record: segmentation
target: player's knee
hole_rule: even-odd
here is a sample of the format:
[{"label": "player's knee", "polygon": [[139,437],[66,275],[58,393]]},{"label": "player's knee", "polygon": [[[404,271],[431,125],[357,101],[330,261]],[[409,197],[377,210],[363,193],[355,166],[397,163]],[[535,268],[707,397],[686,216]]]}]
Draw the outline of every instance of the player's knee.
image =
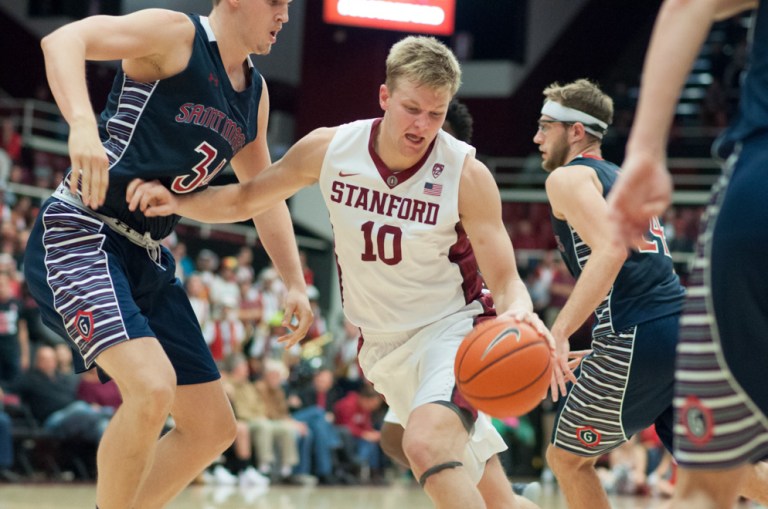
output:
[{"label": "player's knee", "polygon": [[423,472],[430,468],[447,460],[452,451],[446,451],[445,447],[435,441],[433,437],[426,437],[421,434],[410,434],[406,433],[403,438],[402,445],[404,453],[409,462],[410,466],[417,472]]},{"label": "player's knee", "polygon": [[595,459],[574,454],[554,446],[550,444],[547,449],[546,456],[547,462],[550,467],[558,478],[578,472],[581,468],[590,467],[594,464]]},{"label": "player's knee", "polygon": [[224,450],[234,443],[235,439],[237,438],[238,432],[237,422],[233,416],[228,416],[222,418],[221,426],[221,430],[216,434],[219,441],[219,448]]},{"label": "player's knee", "polygon": [[426,469],[419,477],[418,481],[421,486],[424,487],[429,479],[432,479],[439,474],[446,471],[455,469],[463,467],[463,463],[459,461],[447,461],[432,466],[432,467]]},{"label": "player's knee", "polygon": [[152,378],[144,377],[132,381],[126,389],[121,388],[121,392],[124,404],[142,414],[143,418],[150,422],[154,422],[166,419],[170,411],[175,395],[175,376],[172,380],[167,377],[163,378]]}]

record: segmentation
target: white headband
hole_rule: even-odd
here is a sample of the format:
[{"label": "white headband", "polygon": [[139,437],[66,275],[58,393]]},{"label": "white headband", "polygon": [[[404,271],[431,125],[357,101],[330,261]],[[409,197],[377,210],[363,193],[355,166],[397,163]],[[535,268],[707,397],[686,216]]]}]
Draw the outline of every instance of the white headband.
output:
[{"label": "white headband", "polygon": [[[548,100],[541,109],[541,114],[549,116],[555,120],[561,122],[579,122],[583,124],[586,131],[602,140],[604,133],[608,126],[606,122],[600,120],[593,116],[579,110],[564,106],[556,101]],[[599,126],[602,130],[597,130],[594,126]]]}]

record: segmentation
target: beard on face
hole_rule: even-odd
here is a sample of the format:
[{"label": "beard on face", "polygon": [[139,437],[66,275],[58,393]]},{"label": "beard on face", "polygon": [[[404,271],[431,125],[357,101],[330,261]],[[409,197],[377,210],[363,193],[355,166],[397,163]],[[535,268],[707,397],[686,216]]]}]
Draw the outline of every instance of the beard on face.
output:
[{"label": "beard on face", "polygon": [[567,163],[566,159],[569,151],[569,147],[566,141],[561,138],[552,144],[547,152],[548,158],[542,161],[542,166],[546,171],[551,172]]}]

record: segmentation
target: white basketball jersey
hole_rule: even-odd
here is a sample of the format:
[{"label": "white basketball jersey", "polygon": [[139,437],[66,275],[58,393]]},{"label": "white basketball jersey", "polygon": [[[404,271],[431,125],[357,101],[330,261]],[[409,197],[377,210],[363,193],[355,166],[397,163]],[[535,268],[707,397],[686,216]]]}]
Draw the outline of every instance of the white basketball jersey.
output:
[{"label": "white basketball jersey", "polygon": [[389,170],[373,149],[373,140],[382,119],[369,119],[339,126],[328,148],[319,179],[319,185],[328,209],[336,241],[335,245],[344,310],[348,318],[365,332],[397,332],[421,327],[457,311],[481,295],[482,285],[474,255],[464,230],[459,223],[458,196],[462,168],[468,154],[474,156],[474,148],[441,131],[422,159],[413,167],[396,173]]}]

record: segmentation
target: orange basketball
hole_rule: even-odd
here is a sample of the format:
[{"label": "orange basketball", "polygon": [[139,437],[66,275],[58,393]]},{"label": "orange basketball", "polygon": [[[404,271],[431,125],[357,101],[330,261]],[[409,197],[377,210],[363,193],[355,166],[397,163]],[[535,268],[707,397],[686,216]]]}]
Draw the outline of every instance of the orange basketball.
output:
[{"label": "orange basketball", "polygon": [[483,321],[465,337],[458,350],[454,367],[457,386],[465,399],[477,409],[492,416],[500,418],[524,415],[537,406],[544,397],[549,386],[552,366],[550,348],[546,340],[528,324],[509,318]]}]

